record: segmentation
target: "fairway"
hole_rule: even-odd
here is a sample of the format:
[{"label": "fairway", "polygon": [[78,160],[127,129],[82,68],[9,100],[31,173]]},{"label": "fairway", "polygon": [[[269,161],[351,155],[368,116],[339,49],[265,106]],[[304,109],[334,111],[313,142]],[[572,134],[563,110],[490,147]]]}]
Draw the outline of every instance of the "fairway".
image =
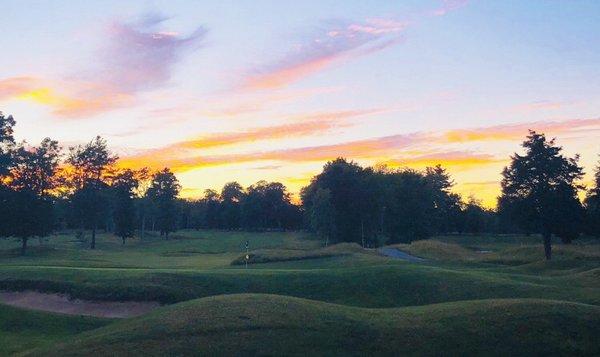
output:
[{"label": "fairway", "polygon": [[[168,353],[233,354],[237,349],[243,354],[295,354],[301,351],[324,355],[376,352],[389,355],[402,350],[406,354],[429,354],[442,350],[452,354],[512,354],[575,353],[591,355],[600,352],[596,337],[600,328],[600,244],[584,239],[571,246],[556,246],[556,259],[550,262],[543,261],[543,250],[538,237],[510,236],[441,236],[431,240],[391,246],[424,259],[415,263],[387,257],[354,244],[343,244],[324,247],[309,234],[292,232],[252,233],[190,230],[177,232],[167,241],[153,235],[129,241],[123,246],[115,236],[100,234],[96,251],[85,250],[69,232],[33,244],[26,257],[19,256],[16,242],[1,240],[0,289],[65,294],[72,298],[101,301],[134,301],[157,302],[167,305],[143,316],[117,321],[35,312],[26,315],[46,323],[13,324],[5,322],[0,333],[5,342],[4,354],[19,353],[42,355],[126,354],[129,350],[152,355]],[[48,325],[62,324],[73,321],[68,328],[58,328],[46,336]],[[3,315],[16,316],[18,308],[3,306]],[[246,241],[249,245],[249,263],[247,269],[244,264]],[[104,325],[108,325],[96,331],[82,332]],[[50,348],[51,341],[62,343]]]}]

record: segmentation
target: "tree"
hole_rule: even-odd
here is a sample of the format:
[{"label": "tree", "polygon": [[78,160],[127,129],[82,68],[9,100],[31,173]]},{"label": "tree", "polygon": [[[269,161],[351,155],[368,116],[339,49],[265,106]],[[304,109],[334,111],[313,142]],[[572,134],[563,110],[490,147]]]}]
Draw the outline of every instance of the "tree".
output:
[{"label": "tree", "polygon": [[219,227],[219,215],[220,197],[217,191],[210,189],[204,190],[204,196],[203,201],[206,206],[205,215],[205,223],[207,228],[214,229]]},{"label": "tree", "polygon": [[384,232],[389,238],[389,243],[396,243],[400,242],[407,243],[414,240],[428,238],[435,230],[435,223],[437,223],[435,207],[435,196],[429,181],[421,172],[410,169],[402,169],[386,173],[383,177],[385,189],[384,193],[386,209],[384,215]]},{"label": "tree", "polygon": [[594,182],[592,187],[588,191],[584,202],[586,211],[586,232],[591,235],[596,237],[600,237],[600,162],[596,167],[594,175]]},{"label": "tree", "polygon": [[245,195],[243,188],[238,182],[229,182],[224,185],[221,192],[221,205],[220,209],[221,217],[221,227],[228,229],[236,229],[240,227],[241,211],[241,202]]},{"label": "tree", "polygon": [[425,178],[430,187],[435,208],[433,215],[433,219],[434,231],[440,233],[446,233],[455,229],[455,223],[454,219],[457,213],[460,209],[460,197],[450,192],[450,189],[454,186],[454,182],[445,168],[438,164],[432,167],[427,167],[425,171]]},{"label": "tree", "polygon": [[468,233],[474,234],[478,234],[484,231],[486,223],[486,212],[479,201],[473,197],[470,197],[464,209],[464,231]]},{"label": "tree", "polygon": [[[11,200],[12,191],[8,187],[8,174],[12,163],[13,149],[15,142],[13,135],[13,128],[15,124],[15,121],[12,116],[6,116],[0,111],[0,217],[9,217],[11,210],[9,204]],[[0,219],[0,236],[6,236],[10,235],[11,222],[6,219]]]},{"label": "tree", "polygon": [[277,182],[269,182],[261,180],[247,188],[247,192],[242,203],[242,220],[244,228],[253,230],[266,229],[286,229],[292,227],[297,218],[293,216],[299,212],[293,206],[290,200],[290,196],[284,184]]},{"label": "tree", "polygon": [[[140,185],[140,178],[135,170],[127,169],[123,169],[114,174],[111,178],[111,186],[113,193],[114,206],[113,217],[115,224],[115,234],[121,238],[123,246],[128,238],[133,238],[135,230],[135,216],[136,212],[134,203],[135,191]],[[142,175],[145,173],[142,170]]]},{"label": "tree", "polygon": [[14,191],[10,196],[11,198],[7,205],[11,208],[7,218],[11,223],[10,234],[22,240],[21,254],[25,255],[28,239],[35,236],[42,237],[50,233],[53,228],[53,205],[49,193],[57,184],[57,173],[59,169],[60,157],[60,149],[58,142],[47,138],[42,141],[39,147],[27,148],[23,142],[16,151],[10,173],[11,178],[10,185]]},{"label": "tree", "polygon": [[329,190],[331,202],[334,209],[334,220],[336,224],[333,240],[337,241],[362,242],[370,230],[371,224],[365,221],[365,213],[369,213],[364,207],[369,205],[370,198],[362,185],[365,173],[363,168],[356,164],[341,157],[325,164],[323,171],[312,179],[310,184],[302,190],[301,195],[302,202],[306,212],[312,212],[312,206],[314,202],[314,197],[319,188]]},{"label": "tree", "polygon": [[157,208],[157,225],[161,235],[168,239],[169,233],[175,231],[177,219],[176,204],[176,199],[180,191],[181,187],[176,177],[167,167],[162,170],[157,172],[152,176],[152,180],[149,188],[147,194]]},{"label": "tree", "polygon": [[567,244],[579,234],[582,216],[582,208],[577,196],[577,191],[582,188],[577,182],[583,175],[583,170],[578,164],[579,157],[567,158],[561,154],[562,148],[555,145],[555,139],[547,140],[544,134],[539,134],[531,130],[522,145],[525,150],[525,155],[520,155],[516,153],[512,156],[510,165],[504,168],[502,174],[503,178],[501,183],[502,193],[499,199],[499,208],[512,216],[524,215],[527,219],[518,221],[529,223],[523,228],[532,230],[542,234],[546,259],[551,259],[551,237],[554,233]]},{"label": "tree", "polygon": [[79,213],[82,224],[87,221],[92,229],[92,236],[90,248],[95,249],[96,230],[102,213],[106,213],[107,202],[102,191],[108,187],[105,175],[108,169],[117,161],[118,157],[112,154],[108,149],[106,141],[99,136],[85,145],[79,145],[71,148],[66,162],[71,166],[71,171],[70,179],[74,192],[74,198],[77,203],[75,206],[81,211]]},{"label": "tree", "polygon": [[320,237],[325,239],[325,244],[327,247],[331,237],[335,235],[334,207],[331,202],[331,194],[328,189],[318,188],[312,199],[309,216],[311,229],[317,233]]},{"label": "tree", "polygon": [[8,174],[9,169],[11,165],[12,157],[12,149],[15,144],[15,141],[13,135],[13,128],[15,124],[14,118],[10,115],[6,117],[0,110],[0,186],[3,182],[2,177]]}]

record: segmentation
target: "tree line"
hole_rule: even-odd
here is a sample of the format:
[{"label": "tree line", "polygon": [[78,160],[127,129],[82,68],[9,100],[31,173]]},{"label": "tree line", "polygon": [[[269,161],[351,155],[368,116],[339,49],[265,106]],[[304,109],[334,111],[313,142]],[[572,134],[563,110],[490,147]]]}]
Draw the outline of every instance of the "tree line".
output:
[{"label": "tree line", "polygon": [[391,169],[385,166],[363,167],[342,157],[328,162],[300,193],[301,204],[294,204],[286,187],[278,182],[260,181],[245,188],[237,182],[226,183],[220,191],[206,190],[202,199],[186,200],[178,198],[181,188],[176,176],[167,168],[154,172],[146,168],[136,170],[116,166],[118,157],[110,151],[105,140],[98,136],[88,143],[63,150],[57,141],[47,138],[37,146],[16,142],[13,135],[15,119],[0,112],[0,237],[15,237],[21,239],[23,255],[30,237],[45,237],[57,229],[73,229],[82,241],[89,239],[90,249],[96,248],[96,231],[101,230],[113,233],[125,242],[136,235],[143,239],[148,231],[157,231],[165,240],[177,229],[275,230],[306,229],[320,236],[326,242],[356,242],[365,247],[424,239],[438,234],[469,233],[510,233],[541,234],[544,238],[546,257],[551,258],[551,236],[556,236],[568,244],[582,233],[600,237],[600,167],[595,170],[594,183],[581,203],[577,194],[584,189],[580,182],[584,172],[578,163],[579,157],[567,158],[562,153],[562,149],[542,134],[531,132],[523,143],[524,155],[514,154],[509,165],[502,172],[502,192],[495,210],[485,208],[474,198],[465,199],[451,191],[454,183],[448,172],[439,165],[420,170],[407,168]]}]

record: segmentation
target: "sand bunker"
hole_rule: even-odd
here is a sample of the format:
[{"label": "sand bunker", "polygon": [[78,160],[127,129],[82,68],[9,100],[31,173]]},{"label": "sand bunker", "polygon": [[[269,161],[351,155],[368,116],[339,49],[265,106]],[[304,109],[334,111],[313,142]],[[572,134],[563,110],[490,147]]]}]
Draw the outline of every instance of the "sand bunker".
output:
[{"label": "sand bunker", "polygon": [[42,293],[33,291],[12,292],[6,291],[0,291],[0,302],[8,305],[30,309],[76,315],[83,315],[99,317],[116,318],[123,318],[141,315],[146,313],[160,306],[158,302],[136,302],[132,301],[128,302],[92,301],[78,300],[79,299],[70,300],[67,295]]}]

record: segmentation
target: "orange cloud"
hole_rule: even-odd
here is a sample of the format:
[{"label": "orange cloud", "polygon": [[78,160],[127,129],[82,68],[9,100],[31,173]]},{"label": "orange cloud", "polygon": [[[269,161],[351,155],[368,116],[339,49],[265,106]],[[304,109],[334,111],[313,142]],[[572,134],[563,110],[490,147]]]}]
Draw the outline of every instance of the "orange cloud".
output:
[{"label": "orange cloud", "polygon": [[[456,172],[465,171],[492,165],[501,165],[508,159],[508,155],[502,158],[486,153],[467,151],[457,151],[443,152],[443,145],[450,143],[485,140],[496,140],[500,137],[511,138],[515,140],[523,139],[527,128],[550,130],[554,133],[571,131],[600,125],[600,119],[560,121],[494,127],[441,133],[415,133],[403,135],[394,135],[328,145],[324,145],[258,152],[251,152],[236,154],[210,155],[197,155],[197,149],[201,149],[261,140],[279,139],[294,136],[306,136],[329,130],[335,126],[335,121],[331,122],[312,121],[268,128],[260,128],[238,133],[223,133],[198,139],[178,143],[162,148],[123,158],[120,163],[122,166],[159,168],[169,166],[175,171],[180,172],[206,167],[264,161],[298,163],[324,162],[341,156],[355,159],[386,163],[392,166],[426,167],[441,164]],[[502,132],[506,136],[498,136]],[[441,145],[436,150],[435,145]]]},{"label": "orange cloud", "polygon": [[505,158],[498,158],[492,155],[462,151],[455,151],[451,152],[434,153],[423,155],[419,155],[412,157],[407,157],[384,161],[383,163],[391,167],[407,167],[422,168],[435,165],[440,164],[447,168],[453,169],[454,171],[467,169],[475,167],[480,167],[484,165],[503,163],[508,160]]},{"label": "orange cloud", "polygon": [[[157,168],[164,166],[170,166],[175,169],[183,170],[200,166],[216,165],[221,161],[219,157],[213,158],[198,158],[192,159],[188,158],[190,154],[194,154],[199,149],[204,149],[241,144],[264,140],[274,140],[292,137],[299,137],[328,132],[334,128],[350,126],[346,120],[351,118],[379,113],[384,110],[378,109],[356,110],[340,111],[298,116],[293,117],[296,122],[277,126],[257,128],[239,132],[219,133],[177,143],[158,149],[151,150],[134,156],[126,157],[121,161],[121,165],[135,167],[147,166]],[[225,162],[233,162],[252,161],[255,155],[250,155],[246,158],[242,155],[240,156],[224,158]],[[166,165],[167,161],[171,164]]]},{"label": "orange cloud", "polygon": [[478,141],[518,140],[525,137],[530,129],[551,135],[555,135],[570,132],[574,132],[577,130],[593,128],[600,129],[600,117],[593,119],[581,119],[552,122],[540,122],[524,123],[509,125],[503,125],[481,128],[452,130],[442,133],[438,139],[440,142],[455,143]]}]

